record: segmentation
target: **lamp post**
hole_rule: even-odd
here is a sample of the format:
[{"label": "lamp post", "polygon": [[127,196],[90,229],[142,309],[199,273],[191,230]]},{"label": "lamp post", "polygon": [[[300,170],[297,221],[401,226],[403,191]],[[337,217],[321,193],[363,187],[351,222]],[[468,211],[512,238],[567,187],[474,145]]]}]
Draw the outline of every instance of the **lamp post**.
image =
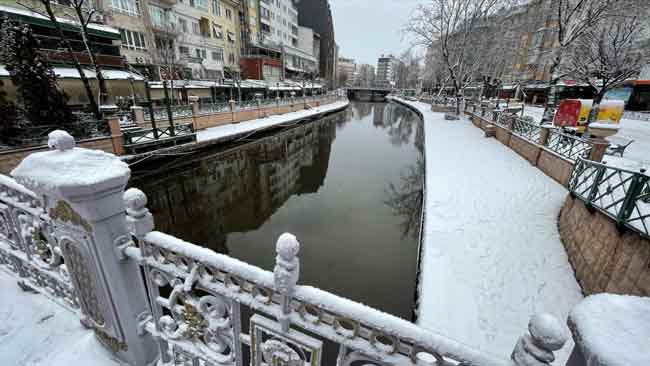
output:
[{"label": "lamp post", "polygon": [[151,123],[154,136],[155,139],[158,139],[158,131],[153,110],[153,103],[151,97],[149,83],[147,79],[145,79],[145,94],[147,99],[150,118]]},{"label": "lamp post", "polygon": [[132,106],[134,106],[136,105],[136,101],[134,85],[134,77],[131,75],[129,75],[127,79],[128,80],[130,84],[131,92]]}]

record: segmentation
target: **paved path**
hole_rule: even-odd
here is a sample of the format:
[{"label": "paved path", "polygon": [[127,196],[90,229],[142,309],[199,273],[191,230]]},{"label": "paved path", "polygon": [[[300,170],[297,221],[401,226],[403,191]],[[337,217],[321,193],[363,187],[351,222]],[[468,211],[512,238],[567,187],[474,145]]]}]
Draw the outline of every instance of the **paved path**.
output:
[{"label": "paved path", "polygon": [[[484,138],[482,131],[466,120],[445,122],[442,113],[432,113],[428,104],[410,102],[425,115],[426,176],[426,202],[421,302],[419,323],[425,327],[486,351],[509,357],[519,336],[526,332],[529,317],[536,312],[550,312],[565,321],[570,309],[581,300],[582,296],[557,230],[557,218],[567,193],[565,189],[495,139]],[[560,354],[561,362],[567,358],[572,345],[567,345]]]}]

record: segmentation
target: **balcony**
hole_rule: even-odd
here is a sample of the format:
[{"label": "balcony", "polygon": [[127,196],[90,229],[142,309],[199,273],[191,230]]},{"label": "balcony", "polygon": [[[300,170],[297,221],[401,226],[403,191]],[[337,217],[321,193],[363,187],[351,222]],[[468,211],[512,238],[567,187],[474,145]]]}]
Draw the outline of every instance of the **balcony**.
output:
[{"label": "balcony", "polygon": [[[46,57],[47,60],[53,63],[61,63],[68,64],[73,63],[73,59],[69,52],[61,43],[58,37],[54,37],[41,35],[35,36],[39,40],[40,46],[39,52]],[[122,67],[124,62],[123,57],[121,56],[119,46],[108,43],[92,42],[90,44],[91,50],[95,53],[96,61],[100,66]],[[69,40],[73,50],[74,55],[81,64],[90,65],[90,59],[83,41]]]}]

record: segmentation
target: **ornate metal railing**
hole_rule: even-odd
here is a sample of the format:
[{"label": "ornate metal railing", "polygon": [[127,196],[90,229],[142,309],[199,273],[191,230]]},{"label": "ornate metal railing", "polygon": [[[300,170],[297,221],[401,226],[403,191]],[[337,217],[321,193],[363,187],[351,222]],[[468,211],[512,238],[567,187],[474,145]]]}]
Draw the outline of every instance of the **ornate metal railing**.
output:
[{"label": "ornate metal railing", "polygon": [[[354,302],[311,287],[295,285],[299,277],[298,243],[293,235],[285,234],[278,239],[275,272],[269,272],[159,232],[150,232],[139,239],[139,248],[132,247],[125,250],[125,255],[135,260],[143,266],[152,307],[152,319],[144,328],[160,341],[164,363],[182,359],[189,364],[243,364],[245,347],[250,350],[251,365],[321,365],[324,341],[338,345],[337,365],[343,366],[362,365],[433,365],[464,362],[473,365],[512,365],[511,361],[483,354],[454,341],[424,330],[413,324]],[[248,314],[249,332],[242,328],[243,314]]]},{"label": "ornate metal railing", "polygon": [[[171,106],[172,116],[174,119],[185,118],[189,118],[193,117],[191,105],[174,105],[176,106]],[[153,107],[154,117],[157,121],[168,120],[168,112],[166,106],[156,106],[158,107]],[[148,121],[150,120],[150,113],[146,110],[144,114],[144,119]]]},{"label": "ornate metal railing", "polygon": [[38,291],[52,298],[61,304],[78,312],[79,308],[79,302],[69,275],[68,268],[57,238],[54,233],[54,226],[50,217],[45,211],[38,196],[9,177],[0,174],[0,265],[17,274],[20,278],[19,284],[24,288]]},{"label": "ornate metal railing", "polygon": [[249,110],[258,108],[258,104],[257,100],[247,100],[245,101],[240,101],[236,103],[235,108],[237,110]]},{"label": "ornate metal railing", "polygon": [[123,135],[124,137],[125,145],[132,145],[150,143],[158,141],[162,139],[167,139],[177,137],[182,137],[194,134],[193,123],[186,123],[184,124],[177,124],[172,128],[171,126],[155,128],[142,129],[130,131],[124,131]]},{"label": "ornate metal railing", "polygon": [[556,129],[551,129],[545,145],[546,148],[572,161],[576,161],[580,158],[589,158],[593,145],[587,140],[564,133]]},{"label": "ornate metal railing", "polygon": [[542,127],[537,124],[529,122],[525,120],[518,118],[514,118],[512,124],[512,132],[517,135],[527,140],[536,144],[539,143],[542,130]]},{"label": "ornate metal railing", "polygon": [[230,112],[231,110],[230,103],[228,102],[224,102],[220,103],[201,103],[199,106],[199,113],[203,115],[208,114],[220,113],[225,112]]},{"label": "ornate metal railing", "polygon": [[644,170],[637,172],[609,166],[580,158],[578,158],[569,183],[569,188],[572,195],[582,200],[588,205],[597,209],[616,221],[619,227],[626,227],[634,230],[650,238],[650,176],[646,175]]},{"label": "ornate metal railing", "polygon": [[120,126],[125,127],[135,125],[135,121],[134,116],[132,111],[128,110],[121,110],[123,111],[116,112],[116,115],[119,119]]}]

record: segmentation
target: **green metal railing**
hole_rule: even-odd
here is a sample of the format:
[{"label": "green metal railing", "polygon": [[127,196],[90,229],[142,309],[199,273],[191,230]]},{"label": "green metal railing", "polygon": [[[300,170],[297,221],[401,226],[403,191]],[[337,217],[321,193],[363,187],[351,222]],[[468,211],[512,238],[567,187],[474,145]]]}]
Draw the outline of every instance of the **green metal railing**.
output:
[{"label": "green metal railing", "polygon": [[[167,127],[140,129],[138,130],[124,131],[123,135],[124,137],[125,145],[129,146],[141,144],[154,143],[164,139],[185,137],[194,134],[194,130],[191,122],[186,124],[178,124],[173,127],[169,126]],[[157,138],[154,132],[157,132]]]},{"label": "green metal railing", "polygon": [[539,143],[542,130],[541,126],[537,124],[529,122],[519,118],[514,118],[512,125],[512,132],[517,135],[531,142],[535,143]]},{"label": "green metal railing", "polygon": [[569,190],[573,196],[585,202],[588,207],[594,208],[616,221],[619,228],[628,228],[638,232],[644,236],[650,238],[650,176],[646,175],[645,169],[638,172],[610,166],[600,163],[578,158],[569,183]]},{"label": "green metal railing", "polygon": [[562,132],[556,129],[551,129],[548,137],[546,141],[545,147],[554,152],[572,161],[576,161],[581,158],[587,158],[590,156],[593,146],[589,141],[576,136],[570,135]]}]

